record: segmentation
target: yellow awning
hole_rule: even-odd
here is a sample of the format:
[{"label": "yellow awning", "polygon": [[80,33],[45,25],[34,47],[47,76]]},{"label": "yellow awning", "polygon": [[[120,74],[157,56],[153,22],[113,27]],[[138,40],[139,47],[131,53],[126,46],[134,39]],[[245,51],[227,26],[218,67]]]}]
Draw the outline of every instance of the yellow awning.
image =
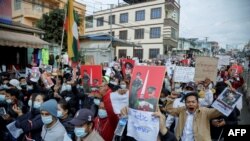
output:
[{"label": "yellow awning", "polygon": [[2,31],[4,30],[0,31],[0,45],[3,46],[19,47],[34,48],[43,48],[45,44],[46,45],[49,45],[49,43],[39,38],[32,35],[25,34],[23,33],[19,33],[8,31]]}]

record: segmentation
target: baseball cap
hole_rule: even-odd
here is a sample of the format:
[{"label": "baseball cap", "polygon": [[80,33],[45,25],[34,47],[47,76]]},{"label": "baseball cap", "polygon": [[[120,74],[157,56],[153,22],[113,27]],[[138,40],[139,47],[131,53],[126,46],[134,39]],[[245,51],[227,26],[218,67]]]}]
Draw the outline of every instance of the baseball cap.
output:
[{"label": "baseball cap", "polygon": [[20,82],[16,79],[11,79],[9,82],[9,84],[15,87],[20,90],[22,89],[20,86]]},{"label": "baseball cap", "polygon": [[195,83],[193,82],[188,82],[185,87],[185,89],[188,87],[192,88],[195,92],[197,89],[197,87]]},{"label": "baseball cap", "polygon": [[81,109],[79,110],[78,110],[74,117],[74,118],[69,122],[75,126],[80,126],[89,121],[93,121],[94,117],[94,115],[92,111],[88,109]]}]

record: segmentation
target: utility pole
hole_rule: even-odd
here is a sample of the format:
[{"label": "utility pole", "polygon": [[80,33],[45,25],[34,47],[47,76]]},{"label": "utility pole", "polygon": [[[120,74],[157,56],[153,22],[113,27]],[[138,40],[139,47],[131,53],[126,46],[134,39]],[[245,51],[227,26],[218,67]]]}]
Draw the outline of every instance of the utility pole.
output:
[{"label": "utility pole", "polygon": [[112,57],[113,57],[112,53],[113,49],[112,38],[113,38],[112,33],[112,23],[113,19],[112,14],[112,9],[114,5],[112,4],[110,4],[110,16],[109,20],[110,28],[110,45],[111,49],[110,47],[111,51],[111,60],[109,61],[112,61]]}]

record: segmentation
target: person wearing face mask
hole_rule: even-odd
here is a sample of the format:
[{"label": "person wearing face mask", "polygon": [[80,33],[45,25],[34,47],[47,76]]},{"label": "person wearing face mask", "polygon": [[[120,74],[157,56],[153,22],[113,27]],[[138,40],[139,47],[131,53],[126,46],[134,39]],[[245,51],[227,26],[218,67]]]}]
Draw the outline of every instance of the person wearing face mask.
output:
[{"label": "person wearing face mask", "polygon": [[104,140],[100,135],[94,128],[94,115],[92,111],[88,109],[81,109],[75,114],[74,118],[69,122],[74,125],[74,132],[76,137],[76,141],[104,141]]},{"label": "person wearing face mask", "polygon": [[63,99],[62,99],[58,102],[57,109],[58,107],[57,116],[58,117],[61,123],[62,123],[66,130],[68,135],[71,139],[74,139],[74,128],[72,124],[71,125],[69,121],[72,120],[72,114],[71,116],[70,112],[69,108],[70,110],[68,103]]},{"label": "person wearing face mask", "polygon": [[[40,108],[42,104],[46,99],[45,95],[41,93],[38,94],[34,93],[35,94],[32,94],[31,98],[28,103],[29,103],[30,107],[31,107],[29,112],[25,114],[19,116],[16,120],[15,126],[18,128],[22,129],[24,133],[23,139],[21,139],[27,141],[29,140],[42,141],[41,134],[43,124],[40,113]],[[18,109],[14,109],[15,111],[15,112],[19,113],[20,112]]]},{"label": "person wearing face mask", "polygon": [[57,116],[57,104],[56,100],[52,99],[50,99],[42,104],[40,110],[41,118],[44,125],[43,124],[41,136],[43,141],[63,141],[64,139],[64,135],[67,133],[64,127],[58,119]]},{"label": "person wearing face mask", "polygon": [[101,102],[99,106],[98,112],[98,116],[95,118],[94,123],[96,131],[100,134],[105,141],[111,141],[114,135],[114,131],[111,125],[111,124],[115,124],[113,123],[111,118],[109,118],[110,116],[108,115],[103,102]]},{"label": "person wearing face mask", "polygon": [[5,91],[6,93],[5,89],[0,89],[0,107],[5,107],[6,105],[6,101],[5,100],[6,98]]},{"label": "person wearing face mask", "polygon": [[116,91],[111,93],[110,96],[111,102],[113,109],[114,113],[116,114],[120,114],[121,109],[126,106],[128,106],[128,104],[129,92],[127,88],[127,84],[123,79],[120,83],[120,89]]}]

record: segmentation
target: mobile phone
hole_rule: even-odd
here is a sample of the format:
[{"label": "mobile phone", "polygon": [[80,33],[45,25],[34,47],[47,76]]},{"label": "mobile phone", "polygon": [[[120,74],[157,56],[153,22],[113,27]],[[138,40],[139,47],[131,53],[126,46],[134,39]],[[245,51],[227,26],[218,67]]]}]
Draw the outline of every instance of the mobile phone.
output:
[{"label": "mobile phone", "polygon": [[0,116],[3,116],[7,114],[5,108],[4,107],[0,107]]}]

